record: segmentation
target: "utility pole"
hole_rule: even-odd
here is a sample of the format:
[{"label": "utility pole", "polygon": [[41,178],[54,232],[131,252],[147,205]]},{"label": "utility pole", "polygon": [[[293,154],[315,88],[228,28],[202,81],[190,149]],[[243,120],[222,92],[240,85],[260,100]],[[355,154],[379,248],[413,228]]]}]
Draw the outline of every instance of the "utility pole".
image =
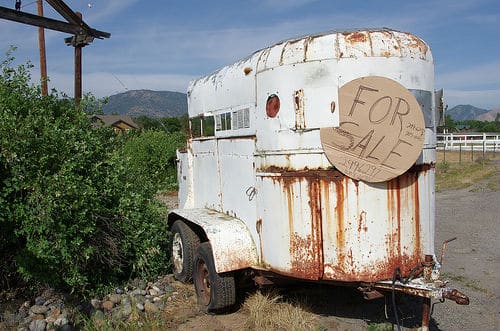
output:
[{"label": "utility pole", "polygon": [[[16,2],[16,10],[0,6],[0,19],[5,19],[17,22],[36,26],[62,32],[74,34],[72,37],[65,38],[66,44],[75,47],[75,103],[78,107],[82,96],[82,48],[91,43],[96,38],[101,39],[111,37],[110,33],[93,29],[84,22],[80,13],[76,13],[61,0],[46,0],[67,22],[56,20],[49,18],[43,17],[39,10],[39,16],[20,11],[20,5],[21,1]],[[44,37],[40,39],[40,53],[42,84],[47,84]],[[48,88],[42,86],[42,93],[48,94]],[[37,0],[39,4],[40,11],[42,0]]]},{"label": "utility pole", "polygon": [[[74,82],[74,93],[75,105],[79,107],[82,96],[82,49],[85,44],[74,44],[74,71],[75,69],[74,77],[75,81]],[[75,12],[79,20],[82,21],[82,14],[79,12]]]},{"label": "utility pole", "polygon": [[[39,50],[40,64],[41,86],[41,92],[42,96],[48,95],[48,87],[47,68],[46,59],[45,44],[44,27],[38,27]],[[43,0],[37,0],[38,8],[38,16],[43,17]]]}]

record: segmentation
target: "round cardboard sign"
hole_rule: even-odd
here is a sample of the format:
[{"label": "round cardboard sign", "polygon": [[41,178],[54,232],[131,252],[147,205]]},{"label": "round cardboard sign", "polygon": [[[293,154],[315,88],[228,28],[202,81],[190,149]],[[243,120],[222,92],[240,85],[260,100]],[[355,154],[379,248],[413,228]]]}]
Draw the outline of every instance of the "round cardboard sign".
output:
[{"label": "round cardboard sign", "polygon": [[392,79],[376,76],[357,78],[342,86],[339,91],[339,100],[340,122],[339,127],[333,127],[321,128],[320,135],[322,146],[329,161],[338,169],[351,178],[368,182],[380,182],[389,180],[402,174],[412,166],[421,152],[425,136],[425,124],[422,111],[415,97],[403,86]]}]

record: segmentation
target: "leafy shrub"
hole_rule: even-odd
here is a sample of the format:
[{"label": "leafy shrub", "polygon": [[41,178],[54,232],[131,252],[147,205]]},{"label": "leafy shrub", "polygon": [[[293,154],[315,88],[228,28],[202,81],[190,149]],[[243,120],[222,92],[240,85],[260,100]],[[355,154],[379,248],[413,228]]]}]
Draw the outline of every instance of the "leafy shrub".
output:
[{"label": "leafy shrub", "polygon": [[177,148],[183,145],[185,141],[185,134],[178,132],[168,133],[164,131],[149,130],[138,133],[133,133],[128,136],[122,147],[117,152],[117,157],[121,158],[128,170],[129,180],[140,186],[145,190],[147,194],[153,194],[160,190],[172,190],[176,188],[176,169],[175,165],[176,153]]},{"label": "leafy shrub", "polygon": [[[111,129],[93,129],[84,111],[76,111],[72,100],[59,96],[54,90],[49,96],[41,97],[39,88],[30,84],[29,65],[11,68],[12,58],[8,52],[8,58],[0,63],[0,260],[11,261],[1,266],[0,277],[11,277],[14,267],[25,280],[70,289],[83,295],[102,285],[140,273],[154,276],[167,268],[167,235],[163,219],[165,210],[151,197],[156,185],[150,181],[138,182],[136,176],[142,171],[140,178],[149,178],[148,168],[139,168],[140,162],[120,157],[140,136],[130,139],[115,135]],[[150,168],[159,171],[153,175],[161,178],[161,166],[156,169],[151,159]],[[83,101],[83,110],[90,104]]]}]

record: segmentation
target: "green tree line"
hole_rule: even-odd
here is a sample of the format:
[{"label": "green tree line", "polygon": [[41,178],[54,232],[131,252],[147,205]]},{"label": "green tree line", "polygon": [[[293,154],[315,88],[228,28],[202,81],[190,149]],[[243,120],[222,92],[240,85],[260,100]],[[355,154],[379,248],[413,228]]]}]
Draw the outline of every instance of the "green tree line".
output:
[{"label": "green tree line", "polygon": [[444,128],[448,129],[449,132],[454,132],[458,126],[466,126],[470,127],[470,130],[476,132],[484,132],[489,133],[500,132],[500,114],[497,114],[495,121],[486,121],[472,120],[456,121],[449,115],[445,115],[445,123]]}]

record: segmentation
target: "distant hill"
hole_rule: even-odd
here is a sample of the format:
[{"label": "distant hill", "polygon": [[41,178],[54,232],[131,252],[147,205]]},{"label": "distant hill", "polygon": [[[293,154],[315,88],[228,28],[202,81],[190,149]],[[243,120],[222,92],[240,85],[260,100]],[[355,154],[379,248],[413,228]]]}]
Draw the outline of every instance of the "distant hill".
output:
[{"label": "distant hill", "polygon": [[446,114],[451,116],[453,120],[459,121],[476,119],[477,117],[489,112],[488,110],[483,109],[475,107],[471,105],[458,105],[448,110],[447,109]]},{"label": "distant hill", "polygon": [[478,116],[475,118],[476,120],[485,121],[495,121],[500,114],[500,109],[495,109],[497,110],[492,110],[488,112]]},{"label": "distant hill", "polygon": [[187,114],[187,98],[185,93],[166,91],[138,90],[133,90],[113,95],[108,98],[108,103],[103,108],[104,114],[113,114],[128,115],[132,117],[137,117],[143,115],[149,117],[175,117]]}]

